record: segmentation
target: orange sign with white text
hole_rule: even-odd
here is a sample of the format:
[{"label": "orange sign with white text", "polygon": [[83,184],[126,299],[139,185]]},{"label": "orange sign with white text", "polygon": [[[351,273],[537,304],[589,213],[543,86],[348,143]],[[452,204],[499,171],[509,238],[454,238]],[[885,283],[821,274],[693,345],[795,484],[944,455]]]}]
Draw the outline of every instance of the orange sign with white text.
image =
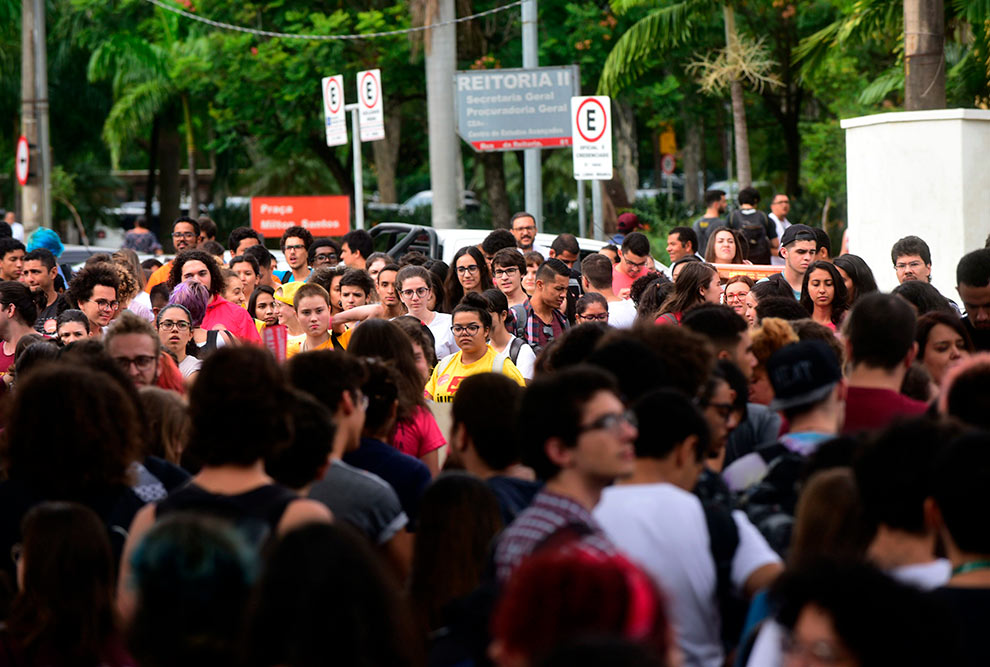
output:
[{"label": "orange sign with white text", "polygon": [[280,196],[276,197],[251,197],[251,227],[265,237],[279,238],[288,227],[301,226],[312,232],[314,236],[340,236],[349,232],[350,196]]}]

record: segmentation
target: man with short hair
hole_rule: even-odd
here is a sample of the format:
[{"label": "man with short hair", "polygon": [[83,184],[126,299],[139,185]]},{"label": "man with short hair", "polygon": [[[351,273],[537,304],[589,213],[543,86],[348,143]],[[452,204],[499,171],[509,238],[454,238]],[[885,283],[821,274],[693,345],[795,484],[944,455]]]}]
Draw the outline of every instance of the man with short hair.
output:
[{"label": "man with short hair", "polygon": [[[172,239],[176,254],[196,247],[201,229],[198,221],[187,216],[180,216],[173,221]],[[146,282],[145,291],[149,293],[155,285],[167,282],[172,269],[172,261],[169,261],[154,271]]]},{"label": "man with short hair", "polygon": [[517,383],[500,373],[483,373],[465,378],[459,386],[452,403],[449,460],[471,474],[483,479],[495,495],[503,520],[503,525],[508,526],[522,510],[528,506],[543,484],[521,477],[520,451],[517,430],[519,404],[523,391]]},{"label": "man with short hair", "polygon": [[359,269],[367,269],[367,261],[374,249],[373,238],[364,230],[359,229],[348,232],[341,240],[340,260],[350,268]]},{"label": "man with short hair", "polygon": [[566,296],[569,282],[570,271],[564,263],[556,259],[548,259],[537,271],[534,291],[525,307],[524,339],[533,349],[537,355],[548,345],[570,327],[568,321],[560,310]]},{"label": "man with short hair", "polygon": [[87,266],[76,272],[65,293],[66,301],[69,306],[80,310],[86,315],[90,323],[90,336],[96,338],[102,338],[102,329],[108,325],[118,308],[117,292],[119,288],[119,279],[113,267],[105,263],[98,263],[91,266]]},{"label": "man with short hair", "polygon": [[308,496],[323,503],[330,508],[337,520],[349,523],[382,549],[393,564],[406,569],[411,561],[411,537],[407,531],[409,520],[394,488],[379,476],[344,462],[343,458],[360,447],[365,420],[365,412],[361,390],[367,376],[365,365],[359,360],[344,353],[333,351],[322,351],[301,354],[289,361],[286,367],[287,377],[294,387],[310,394],[333,414],[335,430],[327,468],[323,478],[309,487]]},{"label": "man with short hair", "polygon": [[784,260],[784,268],[781,273],[770,276],[767,280],[777,283],[782,291],[785,287],[790,290],[795,299],[799,301],[805,273],[813,260],[817,251],[817,241],[814,231],[808,226],[801,224],[793,224],[785,231],[781,240],[780,255]]},{"label": "man with short hair", "polygon": [[535,379],[525,391],[520,412],[522,462],[532,468],[545,485],[532,501],[502,533],[496,547],[494,560],[497,580],[504,585],[521,562],[540,547],[570,537],[607,553],[614,551],[591,512],[599,501],[603,490],[617,479],[631,475],[635,469],[633,445],[638,432],[619,397],[614,378],[600,369],[578,365]]},{"label": "man with short hair", "polygon": [[753,264],[760,265],[769,265],[772,256],[776,254],[781,245],[774,223],[761,211],[756,208],[760,200],[760,193],[753,186],[741,189],[737,198],[741,207],[730,216],[727,226],[732,229],[739,230],[748,244],[748,255],[744,253]]},{"label": "man with short hair", "polygon": [[686,659],[684,664],[719,667],[725,662],[721,636],[726,635],[720,605],[726,597],[736,596],[746,601],[773,582],[782,570],[781,561],[743,512],[729,510],[703,501],[692,492],[709,452],[709,433],[706,419],[689,398],[675,390],[663,389],[647,394],[633,405],[640,432],[635,442],[635,467],[632,475],[605,489],[593,514],[611,541],[621,550],[642,565],[668,597],[678,644]]},{"label": "man with short hair", "polygon": [[[778,239],[783,237],[783,234],[793,223],[786,218],[790,210],[790,201],[789,196],[785,193],[778,193],[773,196],[771,203],[771,211],[768,217],[774,224]],[[785,262],[776,253],[772,253],[771,260],[771,264],[776,265],[781,265]]]},{"label": "man with short hair", "polygon": [[280,246],[290,270],[282,273],[279,277],[282,284],[295,281],[306,282],[309,278],[311,271],[308,264],[308,251],[313,242],[313,237],[310,231],[300,226],[293,226],[285,230],[280,241]]},{"label": "man with short hair", "polygon": [[621,299],[615,295],[612,287],[613,283],[613,263],[604,255],[596,253],[587,256],[581,263],[583,287],[588,294],[600,294],[607,303],[609,324],[616,328],[625,329],[631,328],[637,315],[635,303],[630,299]]},{"label": "man with short hair", "polygon": [[747,322],[729,306],[708,303],[697,306],[685,312],[682,321],[682,325],[707,337],[712,344],[718,358],[733,362],[742,372],[747,380],[751,380],[754,368],[758,363],[752,349],[752,343]]},{"label": "man with short hair", "polygon": [[203,244],[209,241],[215,241],[218,229],[216,223],[206,215],[198,217],[198,221],[200,228],[200,233],[198,237],[198,247],[202,248]]},{"label": "man with short hair", "polygon": [[891,257],[899,284],[914,280],[931,282],[931,257],[930,250],[926,242],[919,237],[911,235],[900,239],[892,246]]},{"label": "man with short hair", "polygon": [[691,228],[681,226],[672,228],[668,236],[666,249],[672,263],[677,261],[686,256],[696,254],[698,250],[698,240],[696,234]]},{"label": "man with short hair", "polygon": [[712,229],[727,224],[723,218],[727,209],[726,192],[716,189],[706,190],[704,197],[706,209],[704,216],[696,221],[693,226],[697,241],[697,252],[702,255],[706,252],[708,238]]},{"label": "man with short hair", "polygon": [[244,251],[243,256],[253,258],[258,266],[258,272],[257,285],[266,285],[274,289],[281,285],[280,281],[273,271],[274,260],[271,254],[263,245],[257,244],[246,247]]},{"label": "man with short hair", "polygon": [[334,266],[338,263],[338,259],[340,250],[339,244],[333,239],[326,237],[315,238],[309,249],[308,255],[308,260],[310,265],[314,271],[318,268],[325,266]]},{"label": "man with short hair", "polygon": [[107,331],[104,344],[108,354],[117,362],[138,388],[154,385],[160,372],[159,358],[161,345],[158,334],[149,322],[129,311],[124,311]]},{"label": "man with short hair", "polygon": [[639,232],[633,232],[626,236],[619,251],[620,262],[613,267],[613,273],[612,290],[621,298],[628,298],[628,293],[633,282],[642,275],[643,271],[652,268],[650,256],[650,243],[648,237]]},{"label": "man with short hair", "polygon": [[573,269],[580,256],[580,248],[576,237],[572,234],[566,233],[562,233],[557,236],[551,245],[549,252],[549,257],[557,259],[563,262],[569,269]]},{"label": "man with short hair", "polygon": [[512,216],[510,223],[510,229],[517,242],[517,246],[524,254],[528,252],[538,252],[545,258],[549,258],[549,249],[535,243],[537,228],[534,216],[525,212],[518,212]]},{"label": "man with short hair", "polygon": [[504,249],[516,249],[516,240],[512,233],[506,229],[495,229],[486,236],[479,247],[488,264],[489,270],[491,273],[493,257],[500,251]]},{"label": "man with short hair", "polygon": [[244,293],[249,299],[259,284],[259,278],[260,270],[258,262],[255,258],[248,255],[239,255],[233,257],[229,263],[229,268],[236,273],[242,282]]},{"label": "man with short hair", "polygon": [[249,227],[241,226],[232,230],[228,237],[228,249],[232,256],[242,255],[250,247],[257,245],[264,245],[263,239],[259,233]]},{"label": "man with short hair", "polygon": [[916,356],[917,346],[915,340],[916,314],[906,300],[893,295],[874,293],[859,298],[847,317],[845,328],[847,357],[851,368],[848,378],[849,387],[843,433],[854,433],[862,430],[883,428],[899,416],[920,415],[926,411],[928,405],[900,394],[900,390],[904,377]]},{"label": "man with short hair", "polygon": [[990,249],[974,250],[962,257],[957,266],[957,290],[966,314],[963,318],[963,322],[977,350],[990,350]]},{"label": "man with short hair", "polygon": [[347,269],[340,281],[341,306],[344,311],[365,305],[369,302],[369,297],[374,289],[374,282],[367,272],[361,269]]},{"label": "man with short hair", "polygon": [[399,297],[396,285],[396,278],[399,266],[390,262],[379,271],[376,281],[376,289],[383,311],[382,318],[391,319],[405,315],[407,310]]},{"label": "man with short hair", "polygon": [[522,279],[526,272],[526,264],[523,255],[514,248],[508,248],[497,251],[492,260],[492,273],[494,284],[505,295],[511,310],[518,307],[517,318],[522,316],[522,307],[528,298],[522,287]]},{"label": "man with short hair", "polygon": [[25,248],[24,244],[13,238],[2,238],[0,241],[0,280],[5,280],[16,281],[20,279],[23,268],[23,261],[25,254]]},{"label": "man with short hair", "polygon": [[816,237],[816,254],[813,261],[831,261],[831,241],[827,232],[822,228],[811,228]]},{"label": "man with short hair", "polygon": [[45,307],[40,310],[34,328],[40,333],[52,336],[56,334],[56,322],[58,315],[69,307],[63,297],[55,291],[54,283],[58,273],[57,260],[51,252],[43,248],[37,248],[24,256],[23,268],[20,280],[33,292],[45,294]]},{"label": "man with short hair", "polygon": [[[385,265],[395,262],[387,253],[381,252],[374,252],[366,258],[366,267],[365,269],[374,282],[376,281],[378,274]],[[371,294],[372,300],[377,300],[377,294]]]}]

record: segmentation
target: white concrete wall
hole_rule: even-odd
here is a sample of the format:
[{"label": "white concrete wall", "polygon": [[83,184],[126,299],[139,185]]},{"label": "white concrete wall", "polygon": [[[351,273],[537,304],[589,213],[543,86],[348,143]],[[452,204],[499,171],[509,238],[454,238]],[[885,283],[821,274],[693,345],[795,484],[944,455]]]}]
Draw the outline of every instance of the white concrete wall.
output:
[{"label": "white concrete wall", "polygon": [[840,125],[846,132],[846,151],[850,252],[861,256],[871,267],[881,290],[888,291],[898,285],[889,253],[894,242],[907,235],[917,235],[927,242],[932,252],[932,283],[946,296],[959,302],[955,290],[955,266],[963,254],[984,246],[990,224],[990,111],[963,109],[889,113],[843,120]]}]

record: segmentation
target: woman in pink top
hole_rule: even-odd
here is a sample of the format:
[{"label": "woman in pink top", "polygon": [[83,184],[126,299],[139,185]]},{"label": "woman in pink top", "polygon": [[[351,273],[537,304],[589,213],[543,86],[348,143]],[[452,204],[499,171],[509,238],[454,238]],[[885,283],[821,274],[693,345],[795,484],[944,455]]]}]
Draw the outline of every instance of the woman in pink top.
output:
[{"label": "woman in pink top", "polygon": [[409,455],[418,458],[429,467],[432,475],[438,474],[440,467],[439,451],[446,442],[431,412],[426,406],[424,396],[424,385],[421,374],[415,363],[412,345],[407,335],[395,323],[380,319],[368,319],[354,331],[347,348],[348,353],[361,357],[378,357],[390,363],[397,370],[400,377],[398,410],[396,429],[390,441],[392,446]]},{"label": "woman in pink top", "polygon": [[202,327],[208,330],[217,328],[227,330],[239,339],[260,344],[260,336],[253,320],[246,310],[228,301],[221,296],[224,288],[224,282],[220,268],[211,255],[199,250],[182,251],[173,261],[167,287],[171,290],[183,281],[194,280],[204,285],[212,296],[207,304]]}]

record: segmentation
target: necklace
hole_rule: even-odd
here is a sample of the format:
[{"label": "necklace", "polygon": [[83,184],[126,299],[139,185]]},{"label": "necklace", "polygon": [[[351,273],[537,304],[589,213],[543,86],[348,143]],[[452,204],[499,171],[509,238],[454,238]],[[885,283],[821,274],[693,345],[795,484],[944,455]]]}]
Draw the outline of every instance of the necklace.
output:
[{"label": "necklace", "polygon": [[950,575],[953,577],[970,572],[990,569],[990,560],[979,560],[962,564],[953,568]]}]

